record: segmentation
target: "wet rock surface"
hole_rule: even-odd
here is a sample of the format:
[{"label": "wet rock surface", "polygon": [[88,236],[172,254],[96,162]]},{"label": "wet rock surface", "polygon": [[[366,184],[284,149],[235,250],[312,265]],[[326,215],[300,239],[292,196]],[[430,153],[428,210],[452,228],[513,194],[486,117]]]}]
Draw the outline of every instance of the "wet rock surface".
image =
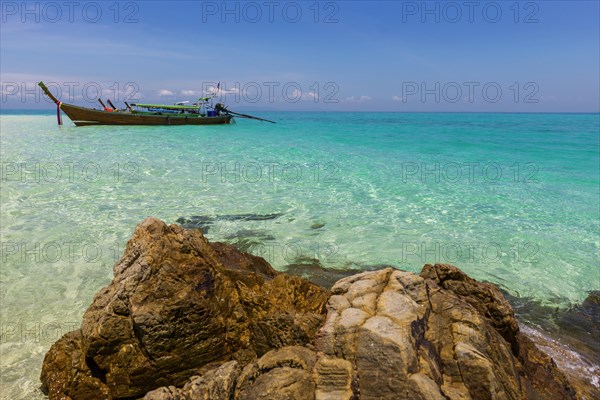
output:
[{"label": "wet rock surface", "polygon": [[119,399],[144,398],[148,400],[241,399],[577,399],[587,395],[566,378],[551,358],[522,333],[509,304],[496,286],[471,279],[456,267],[442,264],[426,265],[420,275],[389,268],[355,274],[338,280],[329,291],[302,278],[275,272],[264,259],[244,253],[225,243],[209,243],[197,229],[188,230],[150,218],[139,224],[121,259],[115,266],[113,283],[99,292],[85,314],[80,330],[66,334],[47,352],[42,371],[42,387],[51,399]]}]

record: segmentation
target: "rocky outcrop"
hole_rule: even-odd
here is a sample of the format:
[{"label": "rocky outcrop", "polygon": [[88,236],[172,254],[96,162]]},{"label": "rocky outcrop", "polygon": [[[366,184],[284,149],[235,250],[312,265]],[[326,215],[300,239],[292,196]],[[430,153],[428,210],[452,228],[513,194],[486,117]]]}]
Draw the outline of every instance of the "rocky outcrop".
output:
[{"label": "rocky outcrop", "polygon": [[138,225],[120,261],[115,265],[113,282],[97,294],[84,316],[80,331],[66,335],[51,347],[45,358],[41,377],[44,391],[52,398],[96,399],[141,397],[149,391],[163,385],[181,385],[201,367],[215,361],[236,360],[242,366],[273,349],[291,345],[309,344],[324,318],[324,305],[328,297],[326,290],[300,278],[277,273],[264,259],[240,252],[230,246],[218,243],[210,244],[198,230],[188,230],[150,218]]},{"label": "rocky outcrop", "polygon": [[[574,392],[550,360],[538,360],[533,357],[520,360],[519,347],[521,343],[518,326],[511,309],[495,286],[473,280],[456,268],[448,265],[425,265],[420,277],[407,272],[390,269],[364,273],[343,279],[332,288],[332,296],[329,301],[327,320],[317,339],[317,349],[323,351],[316,365],[321,381],[317,388],[317,399],[349,399],[358,397],[366,399],[471,399],[574,398]],[[326,379],[329,374],[335,379]],[[538,369],[541,364],[546,370]]]},{"label": "rocky outcrop", "polygon": [[552,360],[521,333],[511,308],[495,285],[478,282],[451,265],[426,265],[420,275],[389,268],[355,274],[335,282],[330,292],[304,280],[275,272],[263,259],[240,252],[227,245],[207,242],[198,230],[190,231],[149,218],[138,226],[115,270],[115,280],[98,294],[85,315],[81,330],[66,335],[49,350],[43,365],[42,382],[51,399],[107,399],[144,397],[149,400],[313,399],[317,400],[398,399],[577,399],[577,394]]},{"label": "rocky outcrop", "polygon": [[[550,358],[536,348],[521,334],[511,309],[495,286],[473,280],[456,268],[448,265],[426,265],[420,276],[390,268],[358,274],[341,280],[333,286],[328,308],[327,320],[318,334],[314,350],[298,347],[286,347],[270,352],[255,362],[228,376],[227,382],[235,381],[235,389],[230,389],[228,397],[214,397],[218,399],[314,399],[318,400],[389,399],[574,399],[577,395]],[[148,394],[146,400],[186,400],[205,399],[190,394],[188,384],[181,390],[167,393],[165,388],[158,398],[154,393]],[[200,382],[201,378],[194,377],[191,382]],[[209,381],[205,379],[201,384],[206,387]]]},{"label": "rocky outcrop", "polygon": [[437,264],[434,266],[426,265],[421,272],[421,276],[435,282],[441,287],[452,292],[475,309],[489,321],[497,332],[504,338],[517,362],[515,363],[522,378],[521,383],[524,398],[555,399],[576,398],[576,392],[563,373],[559,371],[553,360],[537,348],[529,338],[520,332],[514,313],[509,304],[496,286],[492,284],[479,282],[471,278],[454,266]]}]

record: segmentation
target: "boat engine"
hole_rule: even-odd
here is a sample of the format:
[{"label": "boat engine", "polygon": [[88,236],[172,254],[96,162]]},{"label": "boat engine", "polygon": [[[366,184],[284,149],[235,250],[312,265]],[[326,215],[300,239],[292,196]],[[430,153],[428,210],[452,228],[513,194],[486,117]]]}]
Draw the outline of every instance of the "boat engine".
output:
[{"label": "boat engine", "polygon": [[220,115],[222,111],[225,112],[227,112],[227,110],[223,103],[217,103],[214,107],[215,110],[217,115]]}]

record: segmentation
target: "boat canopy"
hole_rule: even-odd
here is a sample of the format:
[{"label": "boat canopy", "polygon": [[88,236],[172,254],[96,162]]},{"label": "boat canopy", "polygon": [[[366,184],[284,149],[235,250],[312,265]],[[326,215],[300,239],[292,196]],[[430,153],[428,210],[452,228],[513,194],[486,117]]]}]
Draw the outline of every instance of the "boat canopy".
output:
[{"label": "boat canopy", "polygon": [[152,104],[147,104],[133,103],[130,105],[145,108],[159,108],[163,109],[182,110],[198,110],[199,107],[197,106],[174,105]]}]

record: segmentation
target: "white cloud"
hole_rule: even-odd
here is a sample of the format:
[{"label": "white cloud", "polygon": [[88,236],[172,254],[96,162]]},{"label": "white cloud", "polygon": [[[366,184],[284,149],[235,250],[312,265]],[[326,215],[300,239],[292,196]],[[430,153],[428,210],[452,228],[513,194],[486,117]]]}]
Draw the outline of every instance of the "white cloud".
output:
[{"label": "white cloud", "polygon": [[311,101],[310,100],[314,101],[318,101],[319,97],[317,93],[313,91],[311,91],[307,93],[302,93],[302,91],[297,89],[294,89],[289,97],[289,99],[296,100]]},{"label": "white cloud", "polygon": [[[217,93],[221,95],[221,94],[234,93],[239,93],[239,89],[234,87],[235,88],[227,89],[219,89]],[[213,89],[213,93],[216,88],[212,88]]]},{"label": "white cloud", "polygon": [[163,89],[159,91],[159,96],[171,96],[175,93],[169,90]]},{"label": "white cloud", "polygon": [[201,92],[200,91],[192,90],[181,90],[181,95],[188,96],[200,96],[201,94]]},{"label": "white cloud", "polygon": [[363,95],[359,97],[352,96],[348,97],[347,96],[345,100],[348,102],[365,102],[373,100],[373,97]]},{"label": "white cloud", "polygon": [[392,99],[394,101],[403,101],[403,98],[399,96],[393,96]]}]

